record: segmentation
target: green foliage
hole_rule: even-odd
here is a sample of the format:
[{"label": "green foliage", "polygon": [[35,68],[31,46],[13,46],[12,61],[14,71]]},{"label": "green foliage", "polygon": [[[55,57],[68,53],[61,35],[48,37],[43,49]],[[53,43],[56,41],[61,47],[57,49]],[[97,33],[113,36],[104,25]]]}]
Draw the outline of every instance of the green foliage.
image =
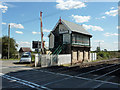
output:
[{"label": "green foliage", "polygon": [[107,52],[102,51],[97,53],[98,58],[102,58],[106,59],[110,58],[110,54]]},{"label": "green foliage", "polygon": [[107,49],[104,49],[105,52],[107,52]]},{"label": "green foliage", "polygon": [[32,62],[35,62],[35,55],[32,55]]},{"label": "green foliage", "polygon": [[117,58],[118,58],[118,57],[120,54],[120,52],[116,51],[101,51],[97,53],[97,59],[101,59],[100,60],[104,59]]},{"label": "green foliage", "polygon": [[96,52],[100,52],[101,51],[99,46],[98,48],[97,46],[96,51]]},{"label": "green foliage", "polygon": [[[3,36],[2,39],[2,58],[7,58],[8,56],[8,37],[7,36]],[[13,38],[10,38],[10,58],[15,58],[16,57],[17,51],[16,47],[18,47],[18,43],[17,45],[16,42]]]}]

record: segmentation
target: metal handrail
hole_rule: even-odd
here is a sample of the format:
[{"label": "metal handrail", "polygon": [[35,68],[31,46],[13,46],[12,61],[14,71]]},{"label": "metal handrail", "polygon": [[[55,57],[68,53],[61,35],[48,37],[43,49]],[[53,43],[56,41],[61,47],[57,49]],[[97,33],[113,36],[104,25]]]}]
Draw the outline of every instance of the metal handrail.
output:
[{"label": "metal handrail", "polygon": [[59,49],[60,45],[59,45],[55,51],[53,52],[53,56],[55,54],[58,49]]},{"label": "metal handrail", "polygon": [[63,46],[59,46],[61,47],[56,51],[55,55],[57,55],[57,54],[61,48]]}]

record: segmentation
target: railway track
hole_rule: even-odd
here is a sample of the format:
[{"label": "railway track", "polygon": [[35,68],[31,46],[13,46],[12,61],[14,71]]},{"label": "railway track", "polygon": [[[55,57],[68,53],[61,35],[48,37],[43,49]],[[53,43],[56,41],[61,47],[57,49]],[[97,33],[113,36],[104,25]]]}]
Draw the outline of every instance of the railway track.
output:
[{"label": "railway track", "polygon": [[41,71],[43,70],[44,73],[44,71],[47,72],[54,74],[58,74],[68,76],[68,77],[61,80],[60,80],[50,83],[44,85],[42,86],[46,86],[46,85],[62,81],[62,80],[69,79],[74,77],[77,78],[81,78],[91,80],[87,82],[82,85],[81,86],[81,87],[87,85],[85,84],[92,83],[94,81],[98,81],[102,82],[98,85],[92,88],[96,88],[100,86],[105,83],[111,83],[116,85],[120,85],[120,79],[119,74],[117,77],[115,73],[120,73],[120,63],[115,63],[111,64],[111,62],[118,61],[119,59],[115,60],[111,60],[110,63],[108,60],[103,62],[98,62],[101,64],[96,63],[93,65],[91,64],[87,66],[85,65],[86,66],[82,66],[82,69],[80,66],[70,67],[60,67],[58,68],[57,66],[55,67],[43,69],[42,68]]},{"label": "railway track", "polygon": [[[34,68],[30,70],[14,72],[9,73],[5,74],[1,74],[4,79],[7,79],[13,82],[16,82],[20,84],[25,85],[31,88],[33,88],[40,89],[38,88],[45,89],[52,89],[57,87],[76,88],[94,88],[92,89],[101,88],[108,87],[108,88],[112,87],[113,88],[120,87],[120,64],[119,60],[111,60],[109,61],[111,62],[107,61],[92,63],[86,63],[81,65],[69,67],[59,66],[50,67],[44,68],[40,68],[34,69]],[[17,67],[12,67],[15,68]]]}]

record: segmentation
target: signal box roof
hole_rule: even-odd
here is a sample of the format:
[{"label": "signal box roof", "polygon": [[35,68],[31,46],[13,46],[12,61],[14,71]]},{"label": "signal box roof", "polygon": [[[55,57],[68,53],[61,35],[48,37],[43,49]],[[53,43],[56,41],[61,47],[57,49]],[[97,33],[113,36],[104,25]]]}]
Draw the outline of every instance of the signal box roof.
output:
[{"label": "signal box roof", "polygon": [[[81,33],[82,34],[87,35],[92,37],[92,35],[86,30],[85,29],[83,26],[72,22],[70,22],[62,19],[58,21],[56,25],[53,29],[52,31],[54,31],[56,29],[57,25],[59,25],[61,22],[64,26],[65,24],[65,27],[69,30],[73,32]],[[49,33],[48,37],[50,35]]]}]

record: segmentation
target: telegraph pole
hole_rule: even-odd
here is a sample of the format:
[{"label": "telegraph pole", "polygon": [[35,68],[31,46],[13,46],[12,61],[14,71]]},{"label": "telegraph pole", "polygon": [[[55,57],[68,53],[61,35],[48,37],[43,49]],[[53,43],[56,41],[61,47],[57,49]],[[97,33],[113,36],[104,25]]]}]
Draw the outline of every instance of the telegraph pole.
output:
[{"label": "telegraph pole", "polygon": [[42,54],[44,54],[44,48],[43,37],[42,24],[42,12],[40,12],[40,21],[41,27],[40,25],[41,29],[41,37],[42,49]]},{"label": "telegraph pole", "polygon": [[9,23],[8,30],[8,58],[9,60],[9,56],[10,48],[10,25]]},{"label": "telegraph pole", "polygon": [[99,42],[99,49],[100,47],[100,40]]}]

